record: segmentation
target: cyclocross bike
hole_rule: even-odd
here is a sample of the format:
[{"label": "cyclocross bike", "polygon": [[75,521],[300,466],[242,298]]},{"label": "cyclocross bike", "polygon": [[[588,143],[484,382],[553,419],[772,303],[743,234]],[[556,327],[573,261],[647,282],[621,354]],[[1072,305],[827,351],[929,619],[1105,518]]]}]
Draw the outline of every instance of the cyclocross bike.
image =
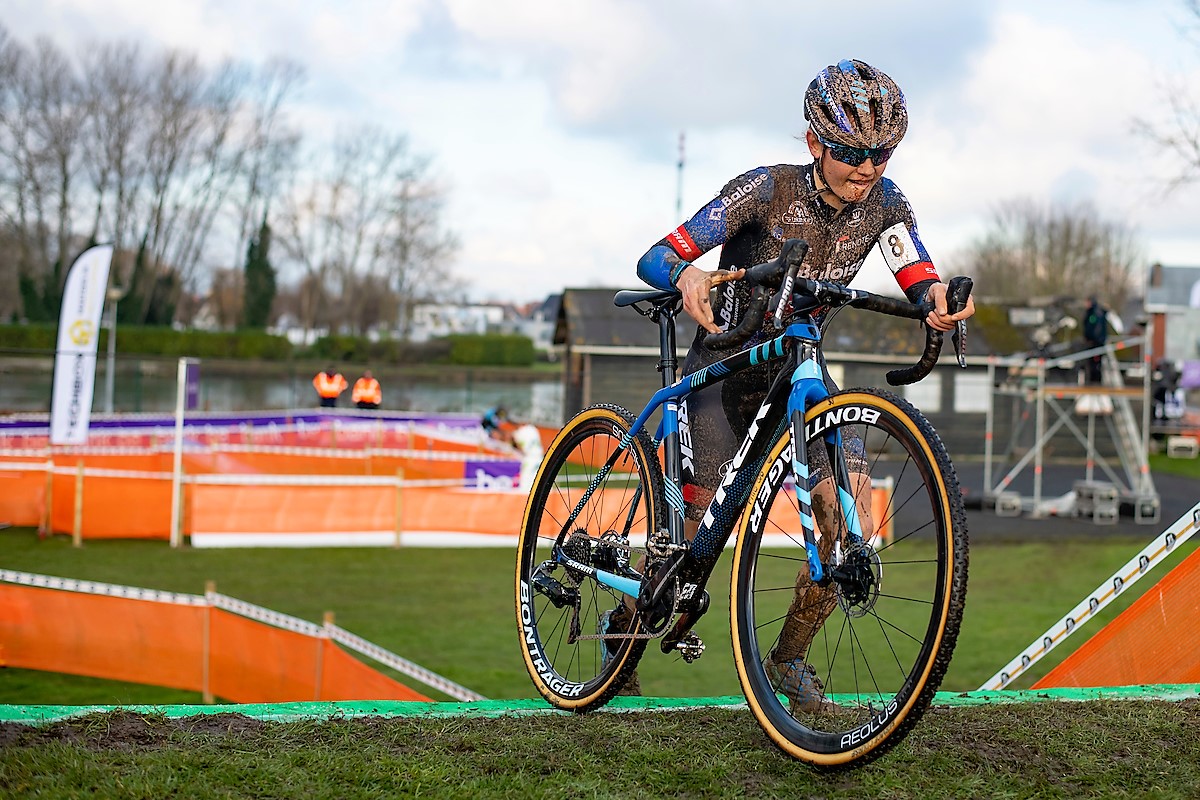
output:
[{"label": "cyclocross bike", "polygon": [[[597,709],[614,697],[633,673],[649,639],[691,663],[705,648],[692,628],[708,607],[707,579],[733,535],[730,621],[736,670],[749,707],[771,741],[791,756],[821,767],[849,766],[877,757],[902,738],[928,707],[950,661],[961,619],[967,583],[968,547],[965,517],[955,470],[934,428],[912,404],[888,391],[865,387],[829,393],[823,378],[820,336],[837,309],[847,306],[921,320],[932,308],[831,283],[796,278],[807,244],[791,239],[778,259],[745,270],[754,289],[745,319],[736,329],[706,337],[709,348],[739,351],[676,381],[675,319],[682,297],[673,290],[620,291],[614,299],[658,323],[663,386],[637,416],[616,405],[592,405],[573,417],[548,447],[527,503],[517,548],[516,607],[523,659],[538,691],[555,707],[581,712]],[[749,367],[775,361],[781,366],[692,540],[685,536],[681,482],[680,400]],[[810,631],[799,649],[818,690],[819,703],[799,703],[783,691],[771,659],[785,625],[807,616]],[[942,333],[926,327],[926,349],[917,364],[887,373],[892,385],[917,382],[934,368],[942,345]],[[815,521],[809,455],[824,455],[837,497]],[[972,286],[969,277],[950,281],[951,309],[962,309]],[[954,335],[960,366],[965,364],[965,326],[959,322]],[[765,323],[775,338],[741,349]],[[615,631],[608,618],[623,606],[630,622]],[[645,425],[660,408],[662,419],[652,440]]]}]

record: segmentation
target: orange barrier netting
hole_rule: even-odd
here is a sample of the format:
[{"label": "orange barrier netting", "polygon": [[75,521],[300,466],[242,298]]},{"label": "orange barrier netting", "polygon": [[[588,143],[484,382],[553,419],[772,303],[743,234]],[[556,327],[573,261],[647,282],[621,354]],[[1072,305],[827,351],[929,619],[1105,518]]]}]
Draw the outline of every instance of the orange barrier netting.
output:
[{"label": "orange barrier netting", "polygon": [[41,524],[45,511],[47,482],[44,457],[6,457],[2,460],[14,464],[29,464],[29,470],[0,471],[0,522],[24,526],[36,526]]},{"label": "orange barrier netting", "polygon": [[[184,534],[388,532],[456,532],[513,536],[519,531],[526,500],[525,492],[381,485],[199,484],[183,486]],[[82,537],[86,539],[113,538],[168,539],[171,502],[171,481],[164,479],[90,476],[84,480],[82,495]],[[6,520],[19,525],[39,525],[46,478],[40,466],[36,471],[0,474],[24,495],[3,493]],[[68,473],[54,475],[50,521],[52,531],[72,532],[76,521],[76,478]],[[798,513],[787,504],[776,504],[771,511],[772,530],[800,531]],[[877,533],[887,542],[892,531],[887,515],[889,492],[877,488],[873,492],[874,518],[885,522]],[[551,508],[553,514],[567,509]]]},{"label": "orange barrier netting", "polygon": [[1094,687],[1151,684],[1188,684],[1200,682],[1200,624],[1200,550],[1196,550],[1070,656],[1033,685],[1033,689],[1061,687]]},{"label": "orange barrier netting", "polygon": [[[172,454],[163,452],[138,454],[73,453],[56,455],[53,474],[47,479],[46,458],[4,456],[3,460],[11,468],[0,472],[0,521],[22,526],[39,526],[53,532],[74,532],[78,521],[82,538],[144,538],[165,540],[169,537],[172,501]],[[473,460],[473,451],[432,451],[433,457],[376,454],[366,451],[353,458],[331,454],[252,452],[188,452],[183,459],[184,475],[366,475],[411,481],[488,482],[481,465]],[[227,516],[229,508],[212,508],[234,496],[254,509],[287,504],[325,510],[317,517],[326,521],[318,530],[395,529],[395,490],[376,486],[321,486],[287,487],[262,485],[257,492],[237,491],[248,487],[195,486],[185,480],[183,491],[185,535],[196,529],[195,514],[206,520],[205,511]],[[463,503],[487,502],[481,491],[443,498],[435,512],[413,514],[411,530],[446,530]],[[80,463],[88,470],[120,470],[138,475],[85,475],[80,483],[76,471]],[[233,527],[242,530],[261,530],[261,514]],[[417,501],[416,509],[428,507],[428,499]],[[512,486],[513,479],[505,478],[499,484]],[[365,515],[376,522],[357,522]],[[515,524],[502,532],[515,532]]]},{"label": "orange barrier netting", "polygon": [[357,660],[328,639],[273,627],[209,606],[88,594],[0,583],[0,665],[57,672],[195,691],[238,703],[325,700],[426,700],[430,699]]}]

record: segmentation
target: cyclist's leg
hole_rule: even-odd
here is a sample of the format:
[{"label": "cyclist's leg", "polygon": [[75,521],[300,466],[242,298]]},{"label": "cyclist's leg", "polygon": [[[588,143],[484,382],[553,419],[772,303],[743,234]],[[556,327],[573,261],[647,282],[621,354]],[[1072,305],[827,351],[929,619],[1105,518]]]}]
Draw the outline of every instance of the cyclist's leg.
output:
[{"label": "cyclist's leg", "polygon": [[[797,575],[794,597],[781,633],[779,645],[775,648],[774,658],[779,664],[803,659],[814,636],[836,605],[836,594],[832,586],[822,587],[812,583],[806,566]],[[840,537],[845,526],[835,484],[832,478],[822,479],[812,493],[812,508],[819,531],[818,548],[822,561],[828,563],[836,540]],[[850,479],[865,540],[869,538],[873,529],[871,515],[870,476],[860,473],[851,473]]]},{"label": "cyclist's leg", "polygon": [[[805,564],[797,573],[793,597],[777,643],[770,654],[767,665],[776,688],[790,698],[792,711],[819,712],[834,708],[825,699],[822,683],[806,660],[811,643],[837,604],[837,594],[833,585],[820,586],[812,582]],[[823,563],[829,564],[836,541],[846,542],[847,522],[839,498],[838,483],[826,449],[818,446],[808,449],[809,464],[815,485],[811,491],[811,505],[818,532],[818,552]],[[848,438],[843,444],[843,459],[848,473],[842,479],[855,501],[862,539],[868,542],[874,530],[871,497],[871,482],[862,453],[862,443],[849,428],[842,432]]]},{"label": "cyclist's leg", "polygon": [[[885,751],[913,725],[930,702],[947,667],[961,618],[967,571],[965,516],[952,466],[936,433],[916,409],[899,397],[879,390],[858,389],[840,393],[810,412],[810,473],[830,430],[855,434],[863,446],[856,466],[853,451],[844,455],[848,475],[859,474],[862,478],[836,477],[848,489],[857,485],[857,507],[866,527],[864,534],[887,529],[889,543],[874,548],[869,542],[843,541],[833,555],[838,568],[833,609],[823,621],[817,612],[801,627],[790,618],[797,587],[808,576],[799,528],[800,509],[790,484],[791,440],[782,437],[773,447],[756,480],[742,518],[732,571],[731,621],[736,667],[750,708],[771,739],[788,753],[813,763],[836,766],[864,760]],[[820,703],[809,711],[786,701],[772,665],[774,652],[804,652],[803,670],[790,682],[822,699],[825,691],[838,704]],[[871,498],[868,474],[890,487],[878,498]],[[830,517],[818,507],[839,511],[839,506],[821,501],[814,513]],[[824,531],[825,548],[840,544]],[[867,515],[871,499],[876,501],[875,514]],[[793,626],[789,636],[780,635],[785,625]],[[837,521],[817,520],[826,529]]]}]

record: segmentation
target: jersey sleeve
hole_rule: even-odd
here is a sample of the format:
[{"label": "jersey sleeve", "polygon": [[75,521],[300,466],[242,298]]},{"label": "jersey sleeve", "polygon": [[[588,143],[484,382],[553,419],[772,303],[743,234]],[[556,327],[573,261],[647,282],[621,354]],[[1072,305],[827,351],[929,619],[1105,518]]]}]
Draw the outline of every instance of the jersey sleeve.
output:
[{"label": "jersey sleeve", "polygon": [[909,299],[914,301],[923,296],[929,285],[940,279],[927,251],[919,236],[915,216],[908,201],[895,184],[886,178],[882,181],[884,192],[885,226],[878,239],[880,250],[889,269],[900,287]]},{"label": "jersey sleeve", "polygon": [[672,289],[682,269],[708,251],[723,244],[736,233],[743,221],[752,216],[752,207],[769,202],[774,190],[774,182],[769,168],[761,167],[737,177],[726,184],[718,195],[687,220],[656,243],[639,259],[637,271],[639,278],[659,289]]}]

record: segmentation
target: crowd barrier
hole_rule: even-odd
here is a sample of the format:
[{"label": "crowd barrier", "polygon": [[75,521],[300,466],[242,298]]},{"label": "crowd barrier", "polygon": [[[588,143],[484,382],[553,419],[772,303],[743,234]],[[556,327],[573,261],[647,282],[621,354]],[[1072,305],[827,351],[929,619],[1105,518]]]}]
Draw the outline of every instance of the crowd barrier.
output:
[{"label": "crowd barrier", "polygon": [[0,666],[34,669],[195,691],[211,702],[218,698],[239,704],[323,700],[430,700],[427,696],[382,673],[344,651],[340,643],[457,700],[480,700],[481,696],[336,627],[330,614],[321,626],[264,609],[208,590],[204,596],[170,593],[0,570]]}]

